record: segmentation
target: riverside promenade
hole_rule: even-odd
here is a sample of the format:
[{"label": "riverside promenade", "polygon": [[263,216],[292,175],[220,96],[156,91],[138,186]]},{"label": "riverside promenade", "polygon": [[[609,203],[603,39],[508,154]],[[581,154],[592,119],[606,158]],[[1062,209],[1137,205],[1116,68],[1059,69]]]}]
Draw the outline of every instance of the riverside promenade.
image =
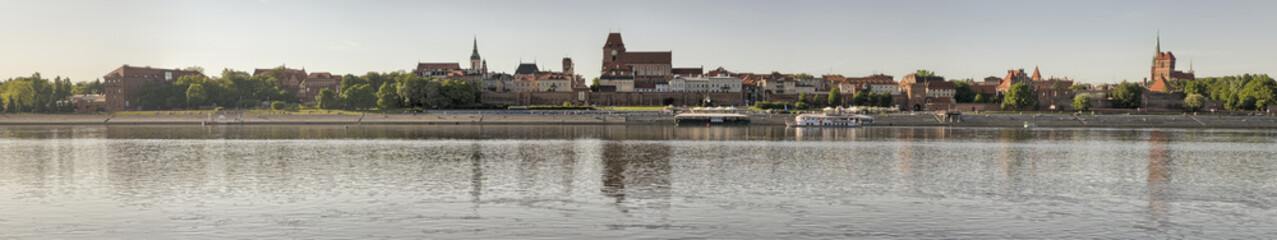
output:
[{"label": "riverside promenade", "polygon": [[[350,114],[340,115],[318,114],[241,114],[231,113],[210,115],[204,114],[195,115],[167,114],[161,113],[152,115],[93,115],[71,114],[0,114],[0,125],[132,125],[155,124],[200,125],[215,119],[226,119],[242,124],[332,124],[352,125],[367,124],[423,124],[427,125],[490,124],[674,124],[673,115],[668,114],[610,113],[563,113],[547,112],[531,114],[510,114],[475,112],[432,113],[428,114]],[[927,112],[872,115],[877,126],[924,126],[1023,127],[1026,123],[1038,127],[1159,128],[1277,128],[1277,116],[1161,115],[1080,115],[1058,114],[968,114],[946,117]],[[750,114],[752,125],[781,125],[795,116],[788,114]]]}]

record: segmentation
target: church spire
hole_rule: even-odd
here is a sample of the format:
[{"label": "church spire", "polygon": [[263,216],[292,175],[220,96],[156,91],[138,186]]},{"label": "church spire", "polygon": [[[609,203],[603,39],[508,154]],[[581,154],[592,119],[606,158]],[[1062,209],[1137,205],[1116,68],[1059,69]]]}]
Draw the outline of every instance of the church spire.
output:
[{"label": "church spire", "polygon": [[1161,51],[1160,50],[1160,29],[1157,34],[1156,41],[1156,49],[1155,47],[1156,54],[1160,55],[1163,52]]},{"label": "church spire", "polygon": [[474,39],[473,51],[472,53],[471,60],[477,60],[481,59],[477,48],[477,35]]}]

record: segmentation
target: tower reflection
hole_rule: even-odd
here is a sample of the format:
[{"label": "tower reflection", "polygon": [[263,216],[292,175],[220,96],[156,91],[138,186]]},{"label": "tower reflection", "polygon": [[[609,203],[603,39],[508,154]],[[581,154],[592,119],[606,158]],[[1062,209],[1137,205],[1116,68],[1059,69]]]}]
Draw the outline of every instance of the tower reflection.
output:
[{"label": "tower reflection", "polygon": [[603,166],[602,179],[603,185],[601,191],[605,196],[613,198],[620,211],[628,213],[634,207],[665,209],[669,208],[671,164],[670,166],[671,148],[668,144],[660,143],[624,143],[610,142],[604,144],[602,158]]}]

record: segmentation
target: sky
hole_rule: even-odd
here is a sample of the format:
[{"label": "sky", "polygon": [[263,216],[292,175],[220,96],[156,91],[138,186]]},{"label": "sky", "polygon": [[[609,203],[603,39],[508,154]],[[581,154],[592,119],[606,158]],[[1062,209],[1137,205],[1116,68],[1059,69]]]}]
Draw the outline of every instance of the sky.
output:
[{"label": "sky", "polygon": [[280,66],[340,74],[410,70],[419,62],[458,62],[466,66],[476,37],[479,50],[492,71],[512,72],[520,62],[536,62],[542,69],[559,70],[562,57],[572,57],[578,73],[590,79],[600,74],[603,42],[609,32],[621,32],[628,51],[672,51],[674,67],[724,68],[733,72],[835,74],[862,76],[880,73],[900,77],[923,68],[950,79],[1003,77],[1007,70],[1040,68],[1044,77],[1066,77],[1085,83],[1140,81],[1148,77],[1157,37],[1160,33],[1162,50],[1174,52],[1180,69],[1187,71],[1190,60],[1198,77],[1252,73],[1277,74],[1277,41],[1276,1],[976,1],[548,1],[466,1],[186,0],[140,1],[0,0],[0,79],[32,75],[69,77],[74,81],[92,81],[123,65],[169,68],[203,67],[208,75],[220,75],[223,68],[243,71]]}]

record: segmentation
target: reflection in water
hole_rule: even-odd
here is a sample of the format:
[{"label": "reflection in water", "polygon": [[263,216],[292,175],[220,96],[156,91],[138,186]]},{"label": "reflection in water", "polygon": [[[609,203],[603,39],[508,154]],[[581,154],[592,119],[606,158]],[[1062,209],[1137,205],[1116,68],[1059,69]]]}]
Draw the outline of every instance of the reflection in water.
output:
[{"label": "reflection in water", "polygon": [[553,238],[568,235],[579,238],[855,238],[1054,238],[1260,238],[1277,234],[1277,152],[1274,133],[1259,131],[1063,129],[929,128],[788,129],[783,127],[545,126],[498,126],[438,128],[432,126],[290,127],[201,128],[197,127],[60,127],[0,127],[0,230],[0,238],[292,238]]},{"label": "reflection in water", "polygon": [[602,193],[606,196],[614,198],[619,210],[628,213],[631,206],[659,209],[668,209],[671,184],[670,177],[672,168],[670,164],[671,151],[669,145],[664,143],[637,143],[631,144],[607,143],[603,146],[603,162],[604,170],[602,178],[603,184]]},{"label": "reflection in water", "polygon": [[1157,224],[1159,230],[1169,222],[1167,214],[1169,210],[1169,206],[1168,201],[1171,194],[1168,190],[1171,180],[1173,161],[1168,145],[1173,137],[1173,134],[1160,130],[1154,130],[1149,133],[1148,173],[1147,182],[1148,208],[1150,220]]}]

